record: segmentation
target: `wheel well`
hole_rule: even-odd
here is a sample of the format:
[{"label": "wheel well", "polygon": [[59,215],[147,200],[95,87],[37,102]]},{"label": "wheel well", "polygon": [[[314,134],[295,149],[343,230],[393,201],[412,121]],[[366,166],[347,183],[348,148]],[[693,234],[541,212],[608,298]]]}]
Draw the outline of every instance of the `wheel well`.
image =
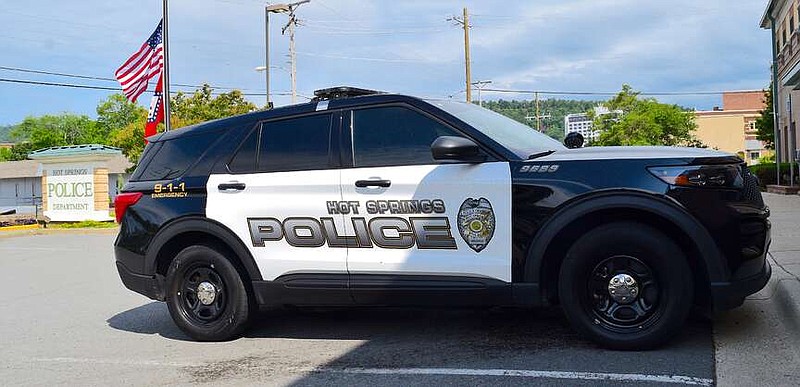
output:
[{"label": "wheel well", "polygon": [[632,221],[648,225],[662,232],[676,243],[686,255],[693,275],[696,304],[705,305],[710,304],[709,291],[709,279],[702,255],[690,236],[673,223],[662,217],[650,212],[634,209],[615,208],[601,210],[584,215],[576,219],[560,230],[552,240],[545,250],[539,279],[544,296],[550,303],[558,304],[558,286],[559,270],[569,248],[579,237],[594,228],[603,224],[621,221]]},{"label": "wheel well", "polygon": [[221,239],[211,234],[198,231],[188,231],[174,236],[160,248],[156,256],[156,273],[166,277],[170,265],[174,257],[182,250],[190,246],[197,245],[204,245],[215,249],[224,254],[234,265],[241,276],[248,291],[252,292],[251,278],[235,251]]}]

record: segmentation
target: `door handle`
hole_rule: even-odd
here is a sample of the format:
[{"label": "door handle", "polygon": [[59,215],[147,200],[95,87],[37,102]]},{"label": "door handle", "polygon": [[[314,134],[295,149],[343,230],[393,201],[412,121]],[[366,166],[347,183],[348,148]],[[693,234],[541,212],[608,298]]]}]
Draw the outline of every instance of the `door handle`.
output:
[{"label": "door handle", "polygon": [[218,189],[222,191],[233,190],[241,191],[245,189],[246,188],[246,184],[245,183],[237,182],[231,182],[227,183],[221,183],[218,185]]},{"label": "door handle", "polygon": [[391,180],[381,180],[375,179],[377,180],[357,180],[354,185],[359,188],[372,187],[376,187],[387,188],[391,186]]}]

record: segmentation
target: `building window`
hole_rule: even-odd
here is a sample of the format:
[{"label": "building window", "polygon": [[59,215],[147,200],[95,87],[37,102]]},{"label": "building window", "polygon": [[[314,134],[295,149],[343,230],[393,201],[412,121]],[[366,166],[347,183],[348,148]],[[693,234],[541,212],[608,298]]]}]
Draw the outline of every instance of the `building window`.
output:
[{"label": "building window", "polygon": [[756,152],[758,151],[754,152],[749,152],[750,160],[756,160],[760,158],[760,152]]}]

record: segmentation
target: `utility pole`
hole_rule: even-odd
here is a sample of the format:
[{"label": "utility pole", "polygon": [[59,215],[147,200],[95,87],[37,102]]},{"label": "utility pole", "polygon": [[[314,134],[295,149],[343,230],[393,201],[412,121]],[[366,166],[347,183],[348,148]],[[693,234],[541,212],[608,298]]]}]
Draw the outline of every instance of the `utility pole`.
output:
[{"label": "utility pole", "polygon": [[293,3],[287,4],[289,19],[287,23],[282,29],[282,34],[285,34],[287,29],[289,30],[289,38],[290,40],[289,45],[291,68],[290,74],[291,80],[291,103],[296,104],[296,55],[294,37],[295,27],[298,23],[295,13],[295,11],[300,5],[311,2],[308,0],[303,0]]},{"label": "utility pole", "polygon": [[540,132],[541,132],[541,125],[539,99],[539,94],[537,91],[535,94],[535,99],[536,119],[536,130]]},{"label": "utility pole", "polygon": [[464,33],[465,57],[466,91],[466,101],[470,103],[472,102],[471,93],[471,84],[472,86],[471,77],[470,51],[469,36],[469,27],[470,29],[468,9],[464,6],[463,11],[463,15],[460,19],[458,16],[454,16],[448,19],[450,21],[454,21],[458,25],[463,26]]},{"label": "utility pole", "polygon": [[171,131],[170,87],[169,49],[168,18],[168,0],[163,0],[163,6],[162,10],[163,14],[162,19],[162,32],[163,50],[164,62],[162,72],[163,75],[162,80],[163,102],[165,131]]},{"label": "utility pole", "polygon": [[482,102],[482,91],[483,87],[487,85],[492,83],[492,81],[490,80],[485,80],[483,81],[479,81],[473,82],[472,81],[471,86],[475,86],[478,91],[479,102],[479,106],[483,107]]}]

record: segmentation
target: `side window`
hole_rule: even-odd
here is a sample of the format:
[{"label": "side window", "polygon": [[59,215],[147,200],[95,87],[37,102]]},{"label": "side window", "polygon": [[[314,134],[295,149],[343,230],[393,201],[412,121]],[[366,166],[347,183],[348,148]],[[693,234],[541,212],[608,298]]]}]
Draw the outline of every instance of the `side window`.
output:
[{"label": "side window", "polygon": [[145,169],[137,176],[137,180],[163,180],[172,179],[181,176],[189,167],[195,163],[198,159],[219,136],[219,132],[213,132],[194,136],[179,137],[169,140],[163,142],[163,144],[152,157],[151,161],[147,165]]},{"label": "side window", "polygon": [[228,165],[229,171],[236,173],[246,173],[255,171],[256,165],[256,158],[258,147],[258,136],[260,132],[259,130],[253,130],[242,143],[238,149],[234,157]]},{"label": "side window", "polygon": [[329,156],[331,129],[331,114],[317,115],[267,122],[262,125],[262,130],[257,164],[259,172],[270,172],[291,171],[325,169],[329,168]]},{"label": "side window", "polygon": [[435,120],[415,111],[404,107],[381,107],[353,110],[353,143],[354,167],[387,166],[434,164],[439,163],[433,159],[430,148],[433,141],[440,136],[461,136],[455,130]]}]

